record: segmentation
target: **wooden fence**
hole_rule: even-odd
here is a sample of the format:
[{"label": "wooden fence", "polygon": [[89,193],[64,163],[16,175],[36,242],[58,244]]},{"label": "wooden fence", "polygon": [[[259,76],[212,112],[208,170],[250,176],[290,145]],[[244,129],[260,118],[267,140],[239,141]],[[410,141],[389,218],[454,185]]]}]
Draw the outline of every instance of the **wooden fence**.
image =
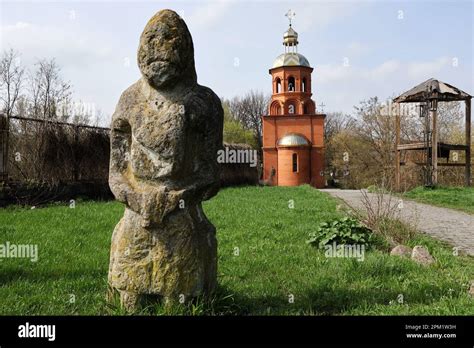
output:
[{"label": "wooden fence", "polygon": [[[110,149],[109,128],[21,117],[8,117],[0,114],[0,192],[0,205],[15,203],[33,205],[55,200],[68,200],[71,195],[77,194],[94,198],[112,198],[108,185],[108,176]],[[256,167],[241,163],[221,163],[222,168],[220,180],[221,186],[250,185],[258,184],[260,161]],[[225,144],[225,146],[236,150],[249,150],[250,146],[242,144]]]},{"label": "wooden fence", "polygon": [[0,182],[31,182],[57,184],[57,183],[86,181],[91,182],[106,182],[108,174],[109,144],[108,128],[31,118],[0,115]]}]

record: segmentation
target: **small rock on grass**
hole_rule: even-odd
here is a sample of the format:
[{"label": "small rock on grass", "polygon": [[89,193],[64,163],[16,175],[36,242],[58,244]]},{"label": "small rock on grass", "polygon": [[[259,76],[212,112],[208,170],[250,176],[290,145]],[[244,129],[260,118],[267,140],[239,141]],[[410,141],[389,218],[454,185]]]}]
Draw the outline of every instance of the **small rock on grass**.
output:
[{"label": "small rock on grass", "polygon": [[415,246],[413,249],[411,256],[411,259],[420,264],[425,265],[429,265],[434,263],[436,259],[434,259],[426,248],[422,246]]},{"label": "small rock on grass", "polygon": [[390,255],[394,256],[398,256],[410,258],[412,253],[412,249],[410,247],[402,245],[398,245],[392,249],[390,253]]},{"label": "small rock on grass", "polygon": [[470,288],[468,292],[471,297],[474,298],[474,280],[472,280],[471,283]]}]

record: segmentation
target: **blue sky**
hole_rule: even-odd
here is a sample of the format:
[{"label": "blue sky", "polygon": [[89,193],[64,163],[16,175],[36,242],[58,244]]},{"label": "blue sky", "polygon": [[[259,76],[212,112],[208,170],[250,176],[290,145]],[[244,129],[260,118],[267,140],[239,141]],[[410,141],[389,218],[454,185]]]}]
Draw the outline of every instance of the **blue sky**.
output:
[{"label": "blue sky", "polygon": [[3,49],[11,47],[22,52],[22,62],[30,67],[36,58],[55,58],[61,67],[64,78],[73,84],[75,98],[87,103],[92,103],[105,114],[102,124],[107,125],[121,92],[141,76],[135,62],[139,37],[148,19],[160,9],[170,8],[178,12],[186,21],[194,39],[196,65],[199,83],[211,87],[219,96],[227,98],[244,94],[251,88],[270,93],[271,83],[268,70],[276,56],[283,52],[282,35],[289,23],[284,15],[290,8],[297,13],[292,25],[299,34],[299,52],[305,55],[313,67],[313,97],[318,105],[324,102],[324,112],[336,111],[351,112],[360,101],[375,95],[385,100],[431,77],[453,84],[469,93],[474,94],[473,62],[474,58],[473,25],[474,10],[472,1],[290,1],[196,1],[83,1],[2,1],[1,9],[0,43]]}]

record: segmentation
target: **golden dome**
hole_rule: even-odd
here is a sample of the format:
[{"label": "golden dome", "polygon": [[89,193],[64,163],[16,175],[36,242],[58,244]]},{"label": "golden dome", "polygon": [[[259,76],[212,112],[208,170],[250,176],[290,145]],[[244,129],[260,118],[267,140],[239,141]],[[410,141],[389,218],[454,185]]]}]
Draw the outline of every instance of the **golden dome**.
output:
[{"label": "golden dome", "polygon": [[289,52],[281,54],[277,57],[273,63],[272,68],[272,69],[275,68],[285,66],[303,66],[310,67],[310,64],[306,57],[305,57],[301,54],[293,52]]},{"label": "golden dome", "polygon": [[283,40],[283,45],[288,46],[296,46],[298,43],[298,35],[296,31],[290,25],[289,29],[284,33]]},{"label": "golden dome", "polygon": [[278,140],[277,145],[279,147],[293,147],[306,146],[310,146],[310,144],[308,140],[302,135],[297,133],[289,133],[284,136]]},{"label": "golden dome", "polygon": [[288,30],[284,33],[283,40],[283,44],[285,47],[285,52],[277,57],[272,65],[272,69],[285,66],[303,66],[310,67],[309,61],[302,55],[297,52],[298,40],[298,33],[294,30],[290,24]]}]

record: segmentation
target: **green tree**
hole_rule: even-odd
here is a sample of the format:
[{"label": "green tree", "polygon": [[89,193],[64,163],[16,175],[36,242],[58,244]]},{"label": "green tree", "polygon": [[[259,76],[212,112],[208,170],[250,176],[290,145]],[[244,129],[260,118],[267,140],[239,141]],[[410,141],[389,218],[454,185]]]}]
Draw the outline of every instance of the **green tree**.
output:
[{"label": "green tree", "polygon": [[244,129],[242,125],[239,121],[235,119],[230,110],[229,101],[223,100],[222,104],[224,111],[224,125],[223,136],[224,142],[229,143],[233,143],[248,144],[253,148],[257,148],[257,144],[254,136],[252,131]]}]

